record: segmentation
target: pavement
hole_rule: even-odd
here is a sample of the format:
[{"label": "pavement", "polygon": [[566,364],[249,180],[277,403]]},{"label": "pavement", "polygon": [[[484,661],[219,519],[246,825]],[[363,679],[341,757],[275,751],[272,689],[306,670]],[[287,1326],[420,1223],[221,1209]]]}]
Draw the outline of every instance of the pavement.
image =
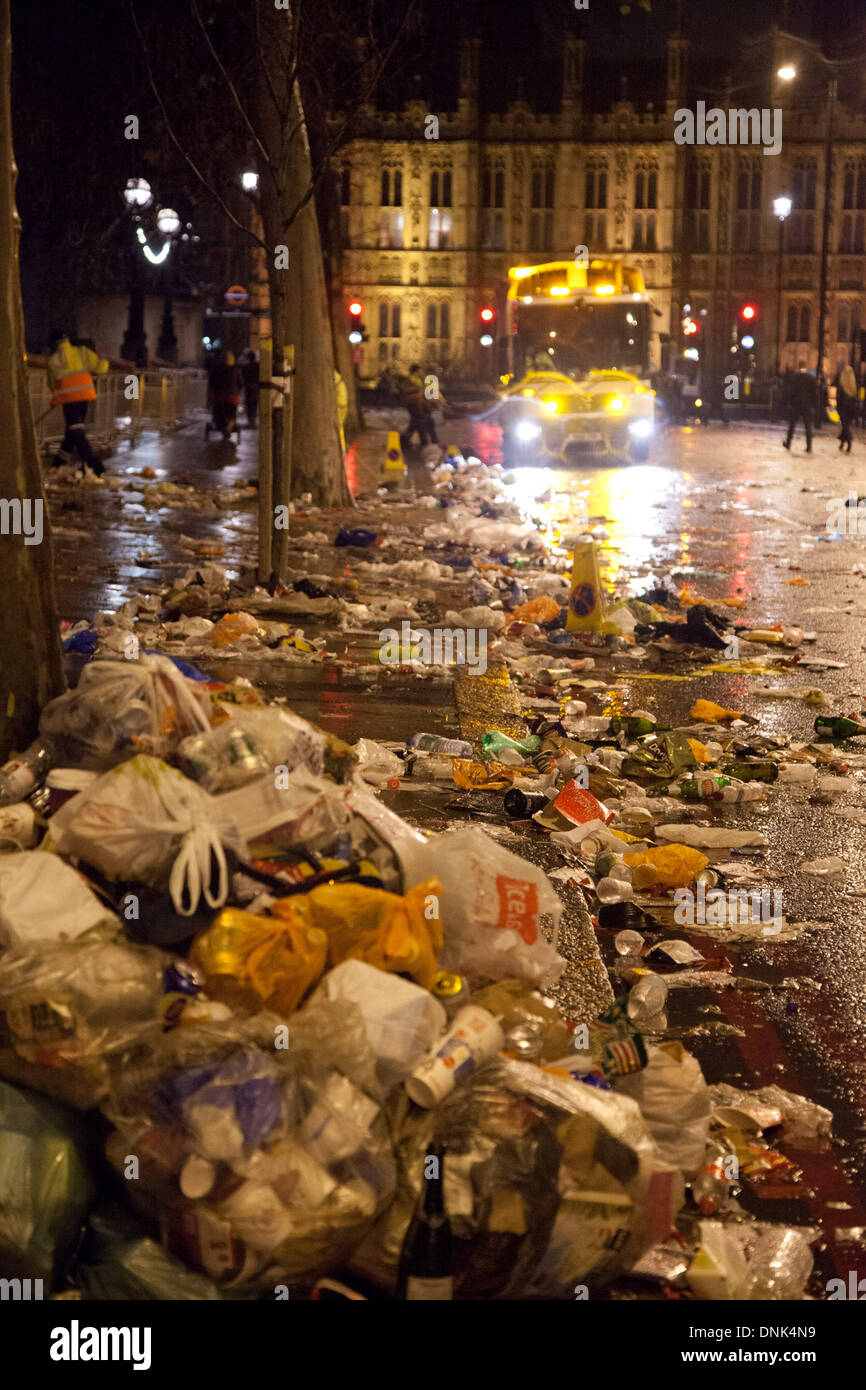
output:
[{"label": "pavement", "polygon": [[[564,537],[582,499],[599,534],[604,579],[635,595],[668,575],[711,600],[745,599],[733,615],[759,627],[778,621],[816,635],[799,653],[839,662],[838,670],[796,670],[773,677],[702,669],[704,665],[636,663],[622,653],[599,665],[602,678],[616,678],[626,708],[649,708],[662,723],[686,724],[693,700],[702,697],[757,716],[762,730],[809,739],[816,710],[799,700],[757,697],[755,684],[819,686],[850,710],[866,709],[866,516],[858,538],[855,510],[846,510],[852,532],[830,540],[849,494],[866,493],[866,439],[857,435],[852,455],[842,455],[828,427],[807,456],[800,436],[789,454],[781,446],[782,428],[714,426],[667,431],[644,466],[590,460],[568,468],[539,466],[515,470],[508,490],[531,510],[557,515]],[[866,784],[858,773],[851,790],[833,797],[793,786],[779,787],[766,803],[707,812],[704,818],[765,832],[766,883],[782,890],[785,918],[811,924],[795,942],[720,945],[697,932],[683,932],[704,954],[763,986],[749,989],[683,989],[672,993],[668,1027],[698,1056],[708,1080],[751,1086],[773,1083],[806,1095],[833,1111],[835,1142],[829,1153],[793,1153],[803,1180],[743,1192],[742,1205],[765,1219],[822,1224],[826,1239],[817,1261],[823,1277],[866,1269],[866,916],[866,848],[863,825],[838,813],[866,808]],[[239,445],[203,441],[198,423],[167,438],[149,435],[108,459],[106,486],[50,487],[60,612],[68,622],[93,617],[209,558],[236,572],[255,561],[255,436],[243,435]],[[454,735],[462,727],[453,682],[396,677],[383,688],[364,672],[375,639],[349,634],[340,639],[357,663],[340,669],[244,664],[242,673],[349,742],[363,736],[402,739],[420,728]],[[442,515],[423,503],[430,472],[413,457],[408,489],[384,499],[374,495],[386,419],[377,418],[375,428],[349,451],[352,491],[373,497],[358,513],[305,512],[293,519],[291,556],[295,572],[351,576],[354,554],[302,540],[305,534],[333,536],[342,521],[400,532],[404,556],[425,554],[419,530]],[[592,929],[582,903],[570,904],[563,950],[569,959],[571,999],[601,999],[607,987],[598,960],[614,961],[611,930]],[[439,439],[499,463],[499,431],[492,423],[460,419],[444,423]],[[433,830],[454,821],[437,798],[387,793],[391,805]],[[830,855],[844,859],[845,875],[823,880],[800,872],[801,861]],[[461,606],[460,593],[443,591],[418,597],[436,608]],[[221,677],[239,674],[239,664],[215,659],[208,668]],[[364,579],[361,592],[387,593],[387,585]],[[542,843],[520,850],[543,863]],[[191,490],[172,494],[166,482]]]}]

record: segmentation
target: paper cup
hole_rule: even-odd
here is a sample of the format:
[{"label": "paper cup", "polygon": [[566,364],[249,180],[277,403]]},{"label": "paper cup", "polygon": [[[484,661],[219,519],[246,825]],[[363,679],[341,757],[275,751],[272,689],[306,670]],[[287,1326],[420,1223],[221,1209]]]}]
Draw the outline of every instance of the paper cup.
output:
[{"label": "paper cup", "polygon": [[34,847],[39,840],[39,831],[36,825],[34,809],[26,802],[21,802],[0,809],[0,851],[13,847],[24,850]]},{"label": "paper cup", "polygon": [[411,1100],[423,1108],[430,1108],[440,1103],[455,1087],[457,1083],[465,1080],[484,1062],[491,1059],[503,1048],[505,1040],[503,1030],[495,1017],[488,1011],[477,1005],[469,1005],[458,1012],[451,1027],[439,1043],[434,1054],[426,1059],[405,1082],[405,1088]]}]

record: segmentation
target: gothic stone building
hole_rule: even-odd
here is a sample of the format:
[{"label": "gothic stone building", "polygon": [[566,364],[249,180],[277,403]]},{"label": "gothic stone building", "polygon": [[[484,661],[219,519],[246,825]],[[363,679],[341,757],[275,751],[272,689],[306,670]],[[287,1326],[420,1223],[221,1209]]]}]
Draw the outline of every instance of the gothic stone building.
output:
[{"label": "gothic stone building", "polygon": [[[825,366],[831,372],[846,359],[859,364],[859,330],[866,327],[866,129],[862,101],[835,101],[829,141],[828,64],[811,44],[777,31],[753,40],[735,76],[754,75],[714,92],[695,90],[688,82],[688,41],[678,34],[667,40],[664,108],[621,100],[599,115],[584,110],[585,41],[570,37],[563,41],[561,99],[555,114],[533,111],[519,93],[501,112],[478,109],[478,40],[462,44],[457,110],[437,113],[423,100],[411,100],[400,112],[363,107],[352,120],[353,137],[335,159],[342,207],[345,298],[359,297],[369,338],[360,351],[359,374],[374,380],[387,365],[421,364],[478,377],[492,373],[491,349],[481,346],[480,308],[495,305],[497,330],[502,331],[508,266],[573,257],[576,246],[625,255],[640,265],[653,303],[655,329],[681,346],[682,308],[690,303],[703,358],[726,363],[744,301],[759,310],[751,326],[758,375],[775,370],[778,325],[781,364],[816,363],[826,161],[831,150]],[[782,110],[783,140],[780,153],[765,156],[760,145],[677,145],[675,112],[704,99],[707,107],[768,106]],[[772,204],[782,194],[793,200],[780,254],[780,226]],[[794,53],[799,68],[796,82],[782,83],[775,72]],[[654,336],[654,357],[664,340]]]}]

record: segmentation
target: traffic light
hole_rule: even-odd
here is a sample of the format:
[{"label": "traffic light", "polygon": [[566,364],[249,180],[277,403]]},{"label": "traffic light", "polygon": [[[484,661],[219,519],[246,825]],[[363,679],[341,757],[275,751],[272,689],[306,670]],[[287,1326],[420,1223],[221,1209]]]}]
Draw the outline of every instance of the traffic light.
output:
[{"label": "traffic light", "polygon": [[354,345],[358,345],[367,339],[364,325],[361,320],[363,309],[362,301],[354,299],[348,303],[347,308],[350,320],[349,341]]},{"label": "traffic light", "polygon": [[495,317],[495,309],[489,306],[483,306],[480,311],[480,318],[484,324],[491,325]]},{"label": "traffic light", "polygon": [[740,317],[747,322],[753,322],[757,317],[758,312],[756,306],[751,303],[746,303],[741,308],[740,313]]}]

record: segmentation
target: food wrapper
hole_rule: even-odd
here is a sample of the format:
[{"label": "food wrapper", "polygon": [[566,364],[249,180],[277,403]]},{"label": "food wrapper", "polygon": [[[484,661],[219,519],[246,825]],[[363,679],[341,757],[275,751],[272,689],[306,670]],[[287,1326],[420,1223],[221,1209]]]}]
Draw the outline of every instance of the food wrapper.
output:
[{"label": "food wrapper", "polygon": [[189,957],[203,972],[209,994],[231,1006],[250,1011],[266,1008],[284,1018],[295,1012],[304,996],[322,975],[327,961],[328,940],[324,932],[308,924],[296,914],[265,917],[230,908],[219,913],[209,929],[195,938]]},{"label": "food wrapper", "polygon": [[439,901],[441,886],[438,879],[431,877],[417,884],[403,896],[353,883],[324,885],[304,895],[279,900],[272,905],[274,915],[284,920],[306,923],[323,931],[327,936],[329,964],[336,965],[348,959],[360,959],[385,971],[408,974],[426,988],[431,988],[437,971],[437,955],[442,945]]},{"label": "food wrapper", "polygon": [[517,778],[526,775],[527,770],[525,766],[511,767],[497,763],[484,764],[467,759],[456,758],[452,759],[452,776],[456,785],[464,789],[485,790],[507,790]]},{"label": "food wrapper", "polygon": [[572,1034],[554,1002],[537,990],[527,980],[506,978],[472,993],[472,1002],[486,1009],[498,1019],[506,1035],[512,1028],[525,1023],[536,1023],[540,1025],[543,1045],[537,1059],[542,1063],[565,1056],[572,1044]]},{"label": "food wrapper", "polygon": [[653,876],[651,880],[645,875],[648,882],[670,888],[688,887],[709,862],[708,858],[696,849],[682,844],[672,844],[652,848],[648,850],[628,853],[623,856],[624,860],[632,869],[645,868],[652,871]]},{"label": "food wrapper", "polygon": [[543,623],[556,619],[561,611],[561,605],[550,595],[542,594],[523,603],[511,611],[508,622]]}]

